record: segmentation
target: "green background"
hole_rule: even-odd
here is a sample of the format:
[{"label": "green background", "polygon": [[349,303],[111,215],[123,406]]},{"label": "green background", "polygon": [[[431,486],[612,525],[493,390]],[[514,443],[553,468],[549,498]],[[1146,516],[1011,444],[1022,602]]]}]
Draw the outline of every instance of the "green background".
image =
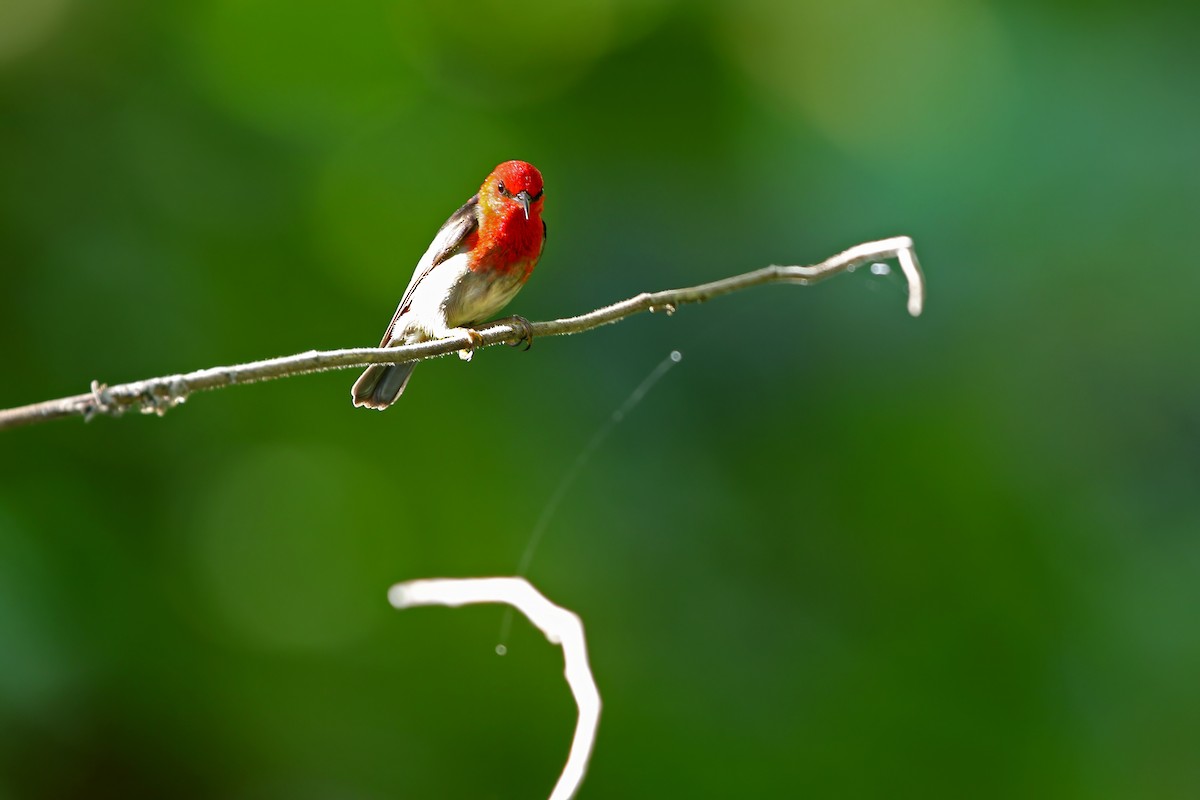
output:
[{"label": "green background", "polygon": [[605,709],[583,797],[1195,798],[1200,795],[1200,274],[1194,264],[1200,189],[1197,16],[1162,5],[916,0],[904,4],[536,0],[442,3],[291,0],[3,0],[0,20],[0,407],[83,392],[93,378],[112,383],[318,348],[374,345],[433,232],[500,160],[526,158],[545,173],[549,243],[536,275],[509,310],[538,320],[574,314],[647,290],[689,285],[775,263],[811,263],[863,240],[913,236],[930,284],[926,315],[908,318],[902,279],[860,271],[812,288],[768,287],[571,337],[422,365],[402,402],[382,415],[351,408],[349,370],[199,395],[164,418],[72,420],[0,433],[0,798],[537,798],[550,794],[575,721],[558,651],[518,620],[505,658],[496,657],[499,608],[390,610],[386,587],[416,577],[510,574],[556,484],[598,428],[672,348],[684,357],[595,452],[553,518],[530,574],[544,593],[583,616]]}]

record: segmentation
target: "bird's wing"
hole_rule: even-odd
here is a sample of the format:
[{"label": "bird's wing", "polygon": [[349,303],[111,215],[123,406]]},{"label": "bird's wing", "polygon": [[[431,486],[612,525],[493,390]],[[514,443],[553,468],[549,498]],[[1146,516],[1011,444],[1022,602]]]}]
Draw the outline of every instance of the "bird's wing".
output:
[{"label": "bird's wing", "polygon": [[469,236],[478,229],[478,195],[474,195],[448,219],[441,227],[415,269],[409,284],[383,337],[380,346],[388,346],[400,318],[408,309],[413,295],[418,286],[431,270],[455,253]]}]

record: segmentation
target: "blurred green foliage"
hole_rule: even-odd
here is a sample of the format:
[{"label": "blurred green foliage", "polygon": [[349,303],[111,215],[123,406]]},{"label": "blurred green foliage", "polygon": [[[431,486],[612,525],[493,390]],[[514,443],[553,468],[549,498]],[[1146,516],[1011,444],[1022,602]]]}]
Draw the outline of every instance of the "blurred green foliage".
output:
[{"label": "blurred green foliage", "polygon": [[553,487],[595,430],[671,348],[685,357],[595,454],[554,519],[530,575],[550,597],[583,615],[606,708],[584,797],[920,797],[1191,798],[1200,795],[1200,378],[1192,235],[1200,202],[1197,13],[1115,3],[588,0],[467,3],[285,0],[7,0],[0,5],[0,407],[81,392],[94,377],[111,383],[308,349],[375,344],[432,232],[501,159],[530,159],[546,175],[549,246],[536,276],[511,308],[533,319],[577,313],[643,290],[695,283],[772,263],[812,262],[865,239],[912,234],[930,280],[927,315],[908,319],[901,280],[856,273],[810,289],[768,288],[566,339],[424,365],[401,403],[382,415],[350,407],[350,371],[203,394],[164,418],[59,422],[0,434],[0,798],[533,798],[549,794],[575,720],[557,651],[519,622],[505,658],[493,655],[501,613],[493,608],[391,612],[385,588],[415,576],[510,574]]}]

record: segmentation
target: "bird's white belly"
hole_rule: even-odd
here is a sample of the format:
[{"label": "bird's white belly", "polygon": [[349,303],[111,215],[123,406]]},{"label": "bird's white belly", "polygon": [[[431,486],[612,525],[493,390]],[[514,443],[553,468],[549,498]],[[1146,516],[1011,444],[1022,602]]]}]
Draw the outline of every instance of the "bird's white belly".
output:
[{"label": "bird's white belly", "polygon": [[502,274],[496,273],[486,277],[476,273],[467,274],[457,285],[449,297],[446,307],[446,317],[451,327],[481,323],[501,310],[512,299],[522,286],[523,269],[517,268]]},{"label": "bird's white belly", "polygon": [[403,319],[403,335],[399,337],[409,342],[446,336],[448,329],[479,324],[498,312],[512,299],[522,286],[523,266],[517,265],[509,272],[486,275],[472,272],[469,268],[468,254],[460,253],[439,264],[426,274],[414,291]]}]

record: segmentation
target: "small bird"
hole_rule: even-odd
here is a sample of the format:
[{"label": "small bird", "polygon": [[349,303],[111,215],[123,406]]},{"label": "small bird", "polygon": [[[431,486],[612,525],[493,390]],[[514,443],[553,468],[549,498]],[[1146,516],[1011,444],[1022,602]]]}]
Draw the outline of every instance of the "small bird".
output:
[{"label": "small bird", "polygon": [[[544,248],[546,228],[541,216],[544,204],[542,175],[533,165],[516,159],[497,166],[474,195],[443,224],[418,264],[379,346],[389,347],[466,334],[476,346],[483,338],[472,328],[500,310],[515,296],[531,274]],[[353,405],[384,410],[403,393],[416,362],[393,365],[375,364],[365,370],[352,387]],[[459,356],[470,361],[472,350],[463,350]]]}]

